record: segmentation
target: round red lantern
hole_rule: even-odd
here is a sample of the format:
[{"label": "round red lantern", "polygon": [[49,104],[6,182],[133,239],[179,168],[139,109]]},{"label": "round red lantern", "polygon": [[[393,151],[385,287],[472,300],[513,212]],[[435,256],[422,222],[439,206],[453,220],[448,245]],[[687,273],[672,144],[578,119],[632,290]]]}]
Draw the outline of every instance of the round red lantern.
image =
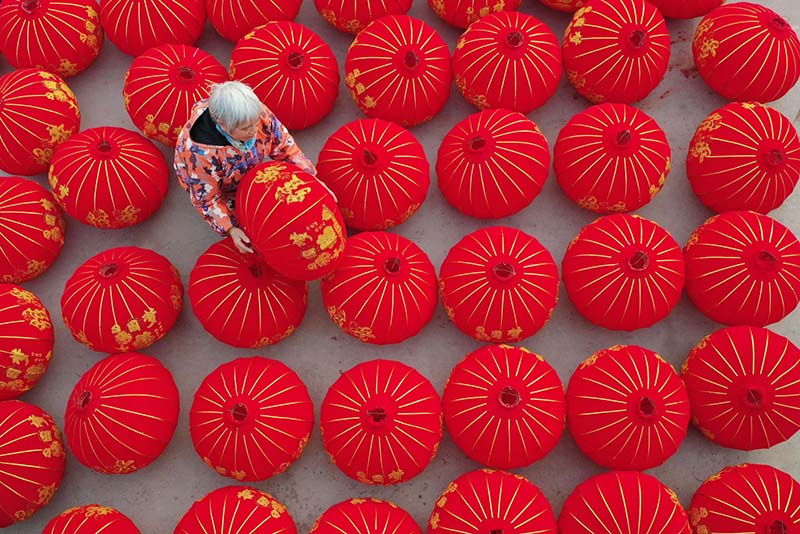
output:
[{"label": "round red lantern", "polygon": [[800,77],[800,40],[792,26],[777,13],[764,6],[748,2],[738,2],[719,6],[703,18],[696,30],[692,43],[692,48],[695,64],[706,84],[728,100],[767,102],[779,99],[793,87]]},{"label": "round red lantern", "polygon": [[562,64],[561,51],[557,38],[547,26],[533,16],[513,11],[503,11],[485,16],[469,26],[459,39],[453,57],[453,69],[456,85],[464,97],[479,109],[502,108],[526,114],[541,106],[555,93],[562,75]]},{"label": "round red lantern", "polygon": [[388,15],[372,22],[357,35],[348,49],[345,61],[346,84],[356,104],[367,117],[389,120],[405,126],[413,126],[429,120],[443,109],[449,95],[452,76],[450,53],[446,43],[434,29],[422,20],[406,15]]},{"label": "round red lantern", "polygon": [[56,148],[80,128],[80,113],[76,97],[61,77],[46,71],[33,68],[20,68],[0,77],[0,143],[4,148],[0,153],[0,172],[30,176],[46,171]]},{"label": "round red lantern", "polygon": [[534,238],[517,229],[501,226],[495,226],[478,230],[467,235],[451,248],[440,268],[440,287],[442,303],[449,317],[462,332],[480,341],[496,342],[517,342],[534,334],[547,323],[556,305],[559,281],[557,267],[549,251]]},{"label": "round red lantern", "polygon": [[485,18],[495,13],[514,12],[521,5],[521,0],[509,0],[505,1],[485,0],[428,0],[428,4],[437,16],[452,26],[463,29],[467,28],[480,19]]},{"label": "round red lantern", "polygon": [[314,0],[315,6],[324,19],[339,30],[353,34],[357,34],[367,26],[372,21],[387,15],[403,15],[411,8],[412,0]]},{"label": "round red lantern", "polygon": [[0,401],[0,419],[3,423],[3,431],[0,435],[0,515],[0,528],[11,526],[15,523],[26,520],[50,501],[59,487],[64,474],[66,455],[60,430],[49,415],[37,406],[16,400]]},{"label": "round red lantern", "polygon": [[255,249],[268,265],[284,276],[298,280],[310,280],[320,278],[333,271],[345,247],[346,235],[341,214],[333,198],[323,185],[311,175],[293,164],[271,161],[254,167],[241,179],[236,195],[237,214],[243,229],[251,240]]},{"label": "round red lantern", "polygon": [[332,505],[316,521],[310,532],[314,534],[339,534],[346,532],[353,534],[381,534],[389,532],[393,534],[421,534],[421,530],[410,514],[392,502],[371,498],[355,498]]},{"label": "round red lantern", "polygon": [[100,127],[88,129],[74,135],[62,144],[52,159],[48,177],[56,198],[67,213],[84,223],[100,228],[121,228],[137,224],[149,218],[160,206],[167,193],[169,171],[163,155],[152,143],[136,132],[114,127]]},{"label": "round red lantern", "polygon": [[577,92],[593,103],[608,102],[632,103],[644,99],[662,80],[668,67],[670,55],[670,38],[664,18],[652,4],[643,0],[594,0],[575,12],[563,39],[562,50],[564,66],[569,80]]},{"label": "round red lantern", "polygon": [[437,153],[436,171],[439,187],[447,201],[466,215],[484,219],[506,217],[518,212],[528,206],[541,191],[549,173],[550,155],[546,139],[536,124],[521,113],[502,109],[490,109],[473,114],[455,125],[444,137]]},{"label": "round red lantern", "polygon": [[272,21],[294,20],[298,14],[303,0],[262,0],[258,2],[241,2],[233,0],[206,0],[206,6],[209,20],[219,35],[226,39],[235,43],[255,28]]},{"label": "round red lantern", "polygon": [[41,274],[57,259],[64,242],[64,221],[61,210],[52,194],[37,183],[28,179],[13,176],[0,179],[0,252],[0,283],[10,283],[19,284],[37,277]]},{"label": "round red lantern", "polygon": [[242,486],[228,486],[214,490],[193,504],[175,528],[174,534],[207,534],[211,532],[258,532],[258,534],[297,534],[297,529],[293,520],[286,508],[269,494],[252,487]]},{"label": "round red lantern", "polygon": [[711,217],[692,234],[684,250],[686,262],[686,290],[690,299],[700,311],[713,320],[726,325],[742,325],[765,326],[781,320],[795,308],[800,300],[800,265],[795,258],[800,257],[800,243],[789,229],[771,217],[752,212],[734,211]]},{"label": "round red lantern", "polygon": [[136,526],[129,518],[114,508],[94,504],[67,509],[51,520],[44,528],[42,534],[97,534],[103,532],[107,532],[115,534],[140,534],[140,530]]},{"label": "round red lantern", "polygon": [[559,133],[554,149],[554,170],[560,186],[569,198],[584,209],[603,214],[636,210],[650,202],[661,189],[670,170],[670,147],[665,133],[653,119],[643,112],[629,105],[620,103],[604,103],[589,108],[572,117]]},{"label": "round red lantern", "polygon": [[647,0],[659,10],[664,17],[676,19],[690,19],[706,15],[714,9],[720,6],[725,0]]},{"label": "round red lantern", "polygon": [[679,300],[684,284],[684,260],[680,247],[668,232],[654,222],[635,215],[613,214],[596,220],[583,228],[569,245],[562,262],[562,275],[569,298],[581,314],[592,323],[608,329],[630,331],[650,326],[667,317]]},{"label": "round red lantern", "polygon": [[555,370],[542,357],[523,348],[500,345],[482,347],[470,353],[454,367],[445,385],[443,397],[444,422],[456,445],[470,458],[486,466],[504,469],[523,467],[543,458],[555,447],[565,427],[566,406],[563,386]]},{"label": "round red lantern", "polygon": [[123,94],[126,109],[134,125],[147,136],[171,148],[175,146],[179,133],[189,118],[194,103],[209,96],[211,84],[228,81],[228,74],[225,68],[216,58],[199,48],[177,44],[166,44],[148,50],[134,59],[126,73]]},{"label": "round red lantern", "polygon": [[332,273],[321,280],[321,290],[324,304],[332,320],[346,333],[364,342],[380,345],[398,343],[417,334],[431,320],[437,304],[437,285],[435,269],[427,255],[422,249],[411,241],[399,235],[386,232],[364,232],[350,238],[341,259]]},{"label": "round red lantern", "polygon": [[733,102],[712,112],[698,127],[690,144],[686,162],[686,172],[694,192],[705,206],[717,212],[737,210],[747,210],[766,213],[780,206],[792,192],[800,178],[800,141],[796,130],[791,121],[778,111],[758,103],[744,102]]},{"label": "round red lantern", "polygon": [[436,454],[442,435],[442,415],[440,398],[430,381],[414,369],[398,361],[376,359],[364,362],[344,372],[329,389],[322,403],[320,418],[323,443],[331,461],[349,477],[366,484],[393,484],[410,480],[424,470]]},{"label": "round red lantern", "polygon": [[567,419],[571,435],[582,452],[599,465],[611,469],[643,471],[662,464],[677,451],[686,435],[690,417],[689,400],[686,387],[671,365],[655,352],[636,345],[613,346],[597,352],[581,364],[571,377],[567,391]]},{"label": "round red lantern", "polygon": [[220,366],[207,376],[196,391],[190,413],[190,430],[195,449],[206,464],[220,474],[241,481],[253,481],[264,480],[285,471],[302,453],[309,439],[314,423],[313,405],[306,387],[294,371],[279,361],[256,356],[248,358],[239,358]]},{"label": "round red lantern", "polygon": [[587,0],[539,0],[540,3],[548,7],[559,11],[571,13],[584,6]]},{"label": "round red lantern", "polygon": [[0,47],[9,63],[16,68],[33,67],[43,69],[63,77],[74,76],[88,67],[98,57],[103,40],[103,34],[97,3],[93,0],[3,0],[0,4]]},{"label": "round red lantern", "polygon": [[395,123],[379,119],[359,119],[346,124],[338,129],[328,138],[320,152],[317,164],[317,175],[335,194],[345,222],[349,227],[360,230],[383,230],[402,223],[417,211],[425,199],[430,183],[429,165],[422,145],[411,132]]},{"label": "round red lantern", "polygon": [[469,472],[452,481],[437,501],[428,523],[428,534],[444,534],[458,532],[465,534],[479,534],[485,532],[500,531],[513,534],[522,533],[558,534],[557,524],[550,504],[539,488],[521,475],[497,470],[482,469]]},{"label": "round red lantern", "polygon": [[288,129],[297,130],[316,124],[326,116],[332,109],[338,93],[340,79],[337,62],[332,50],[315,32],[300,24],[286,20],[268,22],[244,36],[235,46],[231,57],[230,72],[231,78],[248,84],[264,104],[273,111]]},{"label": "round red lantern", "polygon": [[118,247],[99,253],[82,264],[67,281],[61,300],[62,315],[67,326],[75,339],[95,351],[108,353],[125,352],[148,347],[163,337],[173,326],[181,312],[183,299],[183,288],[178,271],[166,258],[150,250],[137,247]]}]

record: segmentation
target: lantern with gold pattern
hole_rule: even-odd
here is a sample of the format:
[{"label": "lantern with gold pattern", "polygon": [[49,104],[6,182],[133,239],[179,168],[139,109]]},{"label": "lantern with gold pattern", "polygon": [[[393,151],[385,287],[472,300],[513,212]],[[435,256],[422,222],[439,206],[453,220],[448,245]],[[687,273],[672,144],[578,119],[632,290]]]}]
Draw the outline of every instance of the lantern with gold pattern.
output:
[{"label": "lantern with gold pattern", "polygon": [[204,534],[216,532],[225,533],[297,534],[297,528],[286,507],[269,494],[252,487],[242,486],[227,486],[212,491],[194,503],[182,518],[174,530],[174,534]]},{"label": "lantern with gold pattern", "polygon": [[129,518],[114,508],[95,504],[69,508],[51,520],[45,527],[42,534],[97,534],[103,532],[107,532],[115,534],[140,534],[140,530],[136,526]]}]

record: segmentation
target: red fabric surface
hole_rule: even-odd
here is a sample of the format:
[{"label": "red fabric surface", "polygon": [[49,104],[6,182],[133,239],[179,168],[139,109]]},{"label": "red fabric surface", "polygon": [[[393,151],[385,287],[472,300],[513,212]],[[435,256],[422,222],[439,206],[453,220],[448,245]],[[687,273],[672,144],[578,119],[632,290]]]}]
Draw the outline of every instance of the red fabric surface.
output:
[{"label": "red fabric surface", "polygon": [[429,120],[443,109],[449,95],[452,78],[451,59],[447,44],[433,28],[420,19],[405,15],[388,15],[370,23],[365,29],[359,32],[348,49],[345,61],[346,84],[356,104],[367,117],[389,120],[405,126],[413,126]]},{"label": "red fabric surface", "polygon": [[67,281],[61,300],[62,315],[67,326],[75,339],[95,351],[110,353],[138,350],[151,345],[163,337],[173,326],[181,312],[183,301],[183,287],[178,272],[168,259],[151,250],[137,247],[118,247],[101,252],[80,265]]},{"label": "red fabric surface", "polygon": [[562,275],[569,298],[581,314],[594,324],[613,330],[634,330],[650,326],[667,317],[679,300],[684,284],[684,260],[679,246],[669,233],[654,222],[635,215],[613,214],[596,220],[583,228],[569,245],[562,262]]},{"label": "red fabric surface", "polygon": [[294,20],[298,14],[303,0],[262,0],[255,2],[246,2],[238,0],[205,0],[209,21],[220,36],[235,43],[252,30],[270,21]]},{"label": "red fabric surface", "polygon": [[670,37],[664,19],[653,5],[643,0],[592,0],[575,12],[563,39],[562,50],[564,65],[569,81],[579,93],[593,103],[608,102],[632,103],[644,99],[662,80],[668,67],[670,55]]},{"label": "red fabric surface", "polygon": [[584,6],[587,0],[539,0],[540,3],[546,6],[559,11],[567,12],[571,13]]},{"label": "red fabric surface", "polygon": [[526,466],[545,457],[557,444],[565,427],[566,407],[564,389],[556,372],[544,358],[523,348],[501,345],[482,347],[470,353],[454,367],[444,387],[443,400],[444,419],[449,433],[458,447],[470,458],[489,467],[508,469]]},{"label": "red fabric surface", "polygon": [[474,22],[495,13],[510,12],[515,11],[521,5],[521,0],[428,0],[428,5],[436,15],[449,24],[458,28],[464,29],[468,27]]},{"label": "red fabric surface", "polygon": [[442,414],[440,397],[430,381],[414,369],[398,361],[375,359],[361,363],[343,373],[329,389],[322,403],[320,419],[323,443],[331,461],[349,477],[366,484],[393,484],[410,480],[424,470],[436,454],[442,435]]},{"label": "red fabric surface", "polygon": [[536,124],[521,113],[502,109],[489,109],[471,115],[459,122],[445,135],[438,149],[436,167],[439,188],[447,201],[464,214],[479,218],[501,218],[517,213],[529,205],[541,191],[547,178],[550,164],[550,154],[546,138]]},{"label": "red fabric surface", "polygon": [[549,251],[534,238],[517,229],[501,226],[495,226],[478,230],[465,236],[451,248],[440,268],[440,287],[442,303],[449,317],[462,332],[480,341],[500,342],[517,342],[534,334],[547,323],[556,305],[559,284],[557,267]]},{"label": "red fabric surface", "polygon": [[0,179],[0,283],[10,283],[19,284],[37,277],[45,271],[57,259],[64,242],[64,221],[61,210],[52,194],[37,183],[28,179],[11,176]]},{"label": "red fabric surface", "polygon": [[599,351],[580,364],[572,376],[567,391],[567,419],[571,435],[582,452],[601,466],[611,469],[643,471],[662,464],[677,451],[686,435],[690,417],[690,407],[686,387],[672,366],[651,350],[636,345],[621,345]]},{"label": "red fabric surface", "polygon": [[348,227],[360,230],[382,230],[401,224],[415,213],[424,201],[430,184],[430,168],[422,145],[411,132],[395,123],[379,119],[358,119],[342,126],[327,139],[319,154],[317,165],[317,175],[336,195],[344,220]]},{"label": "red fabric surface", "polygon": [[692,44],[692,48],[695,64],[702,77],[711,88],[728,100],[768,102],[777,100],[792,88],[800,76],[800,40],[792,26],[777,13],[767,7],[748,2],[735,2],[718,7],[705,16],[697,27]]},{"label": "red fabric surface", "polygon": [[560,186],[570,199],[583,208],[601,214],[634,211],[647,204],[661,189],[670,170],[670,147],[665,133],[650,116],[630,105],[618,103],[605,103],[590,107],[574,116],[560,131],[554,147],[554,170]]},{"label": "red fabric surface", "polygon": [[108,532],[110,534],[140,534],[140,530],[136,526],[129,518],[114,508],[95,504],[69,508],[52,519],[45,527],[42,534],[96,534]]},{"label": "red fabric surface", "polygon": [[351,534],[421,534],[421,529],[409,513],[392,502],[371,498],[353,498],[335,504],[326,510],[316,521],[311,530],[311,534],[340,534],[344,532]]},{"label": "red fabric surface", "polygon": [[688,296],[698,309],[712,319],[722,324],[764,326],[779,321],[796,307],[800,298],[800,244],[792,232],[782,224],[768,216],[746,211],[733,211],[711,217],[692,234],[684,250],[686,261],[686,288]]},{"label": "red fabric surface", "polygon": [[691,141],[686,161],[686,172],[693,190],[703,204],[713,211],[720,212],[736,210],[750,210],[765,214],[780,206],[793,191],[800,177],[800,140],[791,120],[776,110],[753,102],[733,102],[711,112],[698,127]]},{"label": "red fabric surface", "polygon": [[725,0],[647,0],[659,10],[664,17],[676,19],[689,19],[706,15],[715,8],[722,4]]},{"label": "red fabric surface", "polygon": [[425,252],[413,242],[399,235],[386,232],[363,232],[349,238],[344,252],[334,272],[322,279],[320,286],[324,304],[332,320],[346,333],[364,342],[380,345],[398,343],[417,334],[432,318],[438,301],[436,272],[433,265]]},{"label": "red fabric surface", "polygon": [[412,0],[314,0],[315,7],[326,21],[341,31],[356,34],[366,27],[372,21],[387,15],[403,15],[411,8]]}]

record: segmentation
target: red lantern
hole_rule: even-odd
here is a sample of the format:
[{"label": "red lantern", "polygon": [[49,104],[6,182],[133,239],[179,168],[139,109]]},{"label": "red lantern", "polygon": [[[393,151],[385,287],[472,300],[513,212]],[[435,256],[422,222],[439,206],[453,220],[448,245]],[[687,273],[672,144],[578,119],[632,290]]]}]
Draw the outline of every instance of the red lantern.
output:
[{"label": "red lantern", "polygon": [[416,370],[398,361],[376,359],[364,362],[344,372],[330,388],[323,401],[320,418],[323,443],[333,463],[349,477],[366,484],[393,484],[410,480],[424,470],[436,454],[442,435],[442,416],[440,399],[432,384]]},{"label": "red lantern", "polygon": [[255,488],[243,486],[229,486],[214,490],[193,504],[175,528],[174,534],[207,534],[213,532],[249,532],[261,534],[298,534],[294,521],[284,506],[270,495]]},{"label": "red lantern", "polygon": [[534,334],[547,323],[556,305],[559,281],[557,268],[550,253],[534,238],[517,229],[501,226],[483,228],[467,235],[451,248],[440,269],[440,286],[442,303],[449,317],[461,331],[479,341],[499,342],[517,342]]},{"label": "red lantern", "polygon": [[447,23],[458,28],[464,29],[467,28],[480,19],[485,18],[495,13],[514,12],[519,7],[521,0],[440,0],[428,0],[428,4],[435,14]]},{"label": "red lantern", "polygon": [[95,351],[111,353],[132,351],[147,347],[159,340],[172,328],[182,310],[183,288],[178,271],[166,258],[150,250],[136,247],[118,247],[101,252],[80,265],[67,281],[61,300],[62,314],[66,324],[75,339]]},{"label": "red lantern", "polygon": [[319,154],[317,165],[317,175],[336,195],[345,222],[349,227],[360,230],[383,230],[402,223],[417,211],[425,199],[430,183],[429,165],[422,145],[411,132],[392,122],[376,119],[359,119],[346,124],[338,129],[328,138]]},{"label": "red lantern", "polygon": [[738,326],[720,329],[705,338],[693,348],[682,367],[682,376],[688,390],[693,422],[706,437],[723,446],[743,450],[768,448],[791,438],[800,427],[800,350],[789,339],[761,327]]},{"label": "red lantern", "polygon": [[196,391],[190,413],[190,430],[195,449],[204,462],[220,474],[241,481],[264,480],[285,471],[300,456],[308,442],[314,423],[313,405],[306,387],[294,371],[279,361],[256,356],[248,358],[239,358],[220,366],[207,376]]},{"label": "red lantern", "polygon": [[61,211],[51,193],[34,181],[14,176],[0,179],[0,283],[10,283],[19,284],[35,278],[44,272],[57,259],[64,242],[64,220]]},{"label": "red lantern", "polygon": [[571,435],[582,452],[599,465],[611,469],[643,471],[662,464],[677,451],[686,435],[690,417],[689,400],[685,386],[671,365],[655,352],[635,345],[623,345],[599,351],[583,362],[571,377],[567,393],[567,418]]},{"label": "red lantern", "polygon": [[664,17],[676,19],[690,19],[706,15],[707,14],[722,4],[725,0],[647,0],[659,10]]},{"label": "red lantern", "polygon": [[449,203],[467,215],[479,218],[501,218],[517,213],[529,205],[540,192],[547,178],[550,164],[550,154],[546,139],[536,124],[521,113],[502,109],[491,109],[472,114],[454,126],[445,136],[438,150],[436,168],[439,188]]},{"label": "red lantern", "polygon": [[412,0],[314,0],[315,6],[324,19],[339,30],[353,34],[357,34],[367,26],[372,21],[387,15],[403,15],[411,8]]},{"label": "red lantern", "polygon": [[363,30],[359,32],[348,49],[345,61],[346,83],[355,102],[367,117],[389,120],[405,126],[413,126],[429,120],[443,109],[449,95],[452,76],[450,53],[446,43],[434,29],[422,20],[405,15],[388,15],[372,22]]},{"label": "red lantern", "polygon": [[644,99],[662,80],[668,67],[670,55],[670,38],[664,18],[652,4],[643,0],[594,0],[575,12],[564,36],[562,50],[564,65],[569,80],[577,92],[593,103],[608,102],[632,103]]},{"label": "red lantern", "polygon": [[453,57],[453,69],[456,85],[464,97],[479,109],[502,108],[526,114],[541,106],[555,93],[562,75],[562,64],[561,51],[557,38],[547,26],[533,16],[513,11],[503,11],[485,16],[471,25],[459,38]]},{"label": "red lantern", "polygon": [[4,148],[0,153],[0,172],[30,176],[46,171],[56,148],[80,128],[80,113],[75,95],[60,76],[34,68],[21,68],[0,77],[0,143]]},{"label": "red lantern", "polygon": [[800,177],[800,141],[796,130],[791,121],[777,110],[755,103],[744,103],[734,102],[715,110],[698,127],[691,142],[686,162],[687,175],[695,193],[704,205],[717,212],[737,210],[747,210],[766,213],[780,206],[792,192]]},{"label": "red lantern", "polygon": [[230,73],[232,78],[243,82],[251,86],[262,102],[275,113],[284,125],[291,130],[303,129],[319,122],[331,111],[337,96],[340,79],[337,62],[332,50],[315,32],[300,24],[289,21],[271,21],[257,28],[242,38],[235,46],[231,56]]},{"label": "red lantern", "polygon": [[48,311],[34,294],[18,286],[10,284],[0,284],[0,368],[5,369],[0,379],[0,400],[15,398],[32,388],[46,371],[51,357],[54,344],[53,326]]},{"label": "red lantern", "polygon": [[453,368],[444,389],[443,406],[445,424],[456,445],[470,458],[486,466],[504,469],[523,467],[543,458],[555,447],[565,427],[566,406],[563,386],[556,372],[542,357],[523,348],[501,345],[482,347],[472,352]]},{"label": "red lantern", "polygon": [[214,57],[201,49],[179,44],[166,44],[148,50],[135,58],[126,74],[123,95],[126,109],[134,125],[147,136],[171,148],[175,147],[179,133],[190,117],[193,103],[209,97],[211,84],[228,81],[228,74],[224,66]]},{"label": "red lantern", "polygon": [[85,130],[73,136],[62,144],[52,159],[48,177],[56,198],[67,213],[84,223],[100,228],[121,228],[140,223],[157,211],[167,193],[169,171],[163,155],[153,144],[136,132],[114,127],[100,127]]},{"label": "red lantern", "polygon": [[269,266],[285,276],[298,280],[310,280],[320,278],[333,271],[345,247],[346,237],[342,216],[333,198],[323,185],[312,176],[293,164],[271,161],[254,167],[241,179],[236,195],[237,214],[243,229],[251,240],[255,249]]},{"label": "red lantern", "polygon": [[0,401],[0,419],[3,423],[3,431],[0,435],[0,504],[0,528],[7,527],[29,518],[38,510],[49,502],[59,487],[64,474],[66,456],[60,431],[50,416],[37,406],[16,400]]},{"label": "red lantern", "polygon": [[554,170],[560,186],[569,198],[584,209],[603,214],[636,210],[650,202],[661,189],[670,170],[670,147],[665,133],[654,120],[643,112],[627,104],[607,103],[590,107],[574,116],[560,131],[554,149]]},{"label": "red lantern", "polygon": [[323,302],[332,320],[346,333],[364,342],[381,345],[400,342],[417,334],[431,320],[437,304],[437,286],[435,269],[426,253],[411,241],[399,235],[386,232],[364,232],[350,238],[341,259],[333,272],[322,280],[321,287]]},{"label": "red lantern", "polygon": [[241,253],[229,238],[213,244],[200,256],[190,274],[188,294],[195,315],[207,331],[223,343],[244,348],[258,348],[276,343],[289,336],[302,321],[306,311],[308,290],[306,282],[293,280],[277,273],[257,255]]},{"label": "red lantern", "polygon": [[781,320],[795,308],[800,300],[800,263],[796,258],[800,257],[800,244],[792,232],[781,223],[767,216],[752,212],[734,211],[711,217],[692,234],[684,250],[686,261],[686,287],[688,296],[699,310],[713,320],[726,325],[741,325],[764,326]]},{"label": "red lantern", "polygon": [[63,77],[74,76],[88,67],[98,57],[103,40],[103,35],[97,3],[93,0],[3,0],[0,4],[0,47],[9,63],[16,68],[33,67],[43,69]]},{"label": "red lantern", "polygon": [[562,264],[562,275],[569,298],[581,314],[592,323],[608,329],[630,331],[650,326],[667,317],[679,300],[684,284],[684,259],[678,244],[667,231],[655,223],[635,215],[613,214],[596,220],[583,228],[567,248]]},{"label": "red lantern", "polygon": [[583,7],[587,0],[538,0],[544,5],[548,7],[559,11],[571,13]]},{"label": "red lantern", "polygon": [[371,498],[355,498],[332,505],[316,521],[311,530],[311,534],[340,534],[345,531],[354,534],[379,534],[383,533],[402,534],[421,534],[421,530],[410,514],[392,502]]},{"label": "red lantern", "polygon": [[206,0],[206,6],[209,20],[219,35],[228,40],[235,43],[255,28],[272,21],[294,20],[298,14],[303,0],[262,0],[258,2],[241,2],[233,0]]},{"label": "red lantern", "polygon": [[706,84],[728,100],[767,102],[779,99],[793,87],[800,76],[800,40],[791,25],[777,13],[764,6],[747,2],[737,2],[718,7],[705,16],[698,26],[693,39],[692,48],[695,64]]},{"label": "red lantern", "polygon": [[42,534],[95,534],[106,532],[117,534],[140,534],[140,530],[136,526],[129,518],[114,508],[94,504],[67,509],[51,520],[44,528]]},{"label": "red lantern", "polygon": [[484,469],[469,472],[452,481],[437,501],[428,523],[428,534],[445,534],[459,532],[465,534],[475,534],[500,530],[504,532],[523,533],[557,534],[557,524],[550,504],[539,488],[522,476],[504,471]]}]

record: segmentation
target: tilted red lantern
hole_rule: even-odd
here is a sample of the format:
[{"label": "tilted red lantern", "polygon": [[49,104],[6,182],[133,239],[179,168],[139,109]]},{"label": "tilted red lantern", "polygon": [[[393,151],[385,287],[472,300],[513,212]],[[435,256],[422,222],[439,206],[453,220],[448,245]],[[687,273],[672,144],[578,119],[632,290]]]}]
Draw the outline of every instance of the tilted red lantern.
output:
[{"label": "tilted red lantern", "polygon": [[248,358],[239,358],[219,366],[206,377],[197,390],[190,411],[190,430],[195,449],[204,462],[220,474],[241,481],[253,481],[264,480],[285,471],[300,455],[308,442],[314,423],[313,405],[306,387],[294,371],[279,361],[256,356]]},{"label": "tilted red lantern", "polygon": [[443,397],[443,407],[445,424],[456,445],[470,458],[489,467],[508,469],[526,466],[545,457],[557,444],[565,427],[566,406],[563,386],[555,370],[542,357],[523,348],[501,345],[482,347],[470,353],[454,367],[445,385]]},{"label": "tilted red lantern", "polygon": [[391,502],[372,498],[353,498],[335,504],[327,509],[316,521],[310,532],[314,534],[339,534],[343,532],[354,534],[381,534],[387,532],[395,534],[421,534],[421,530],[411,515],[403,509]]},{"label": "tilted red lantern", "polygon": [[725,0],[647,0],[659,10],[664,17],[676,19],[691,19],[697,17],[704,16],[722,4]]},{"label": "tilted red lantern", "polygon": [[209,21],[220,36],[235,43],[255,28],[272,21],[289,20],[294,20],[298,14],[303,0],[264,0],[257,2],[240,2],[236,0],[205,0]]},{"label": "tilted red lantern", "polygon": [[564,66],[569,80],[577,92],[593,103],[610,102],[632,103],[644,99],[662,80],[668,67],[670,55],[670,38],[664,18],[652,4],[643,0],[594,0],[575,12],[565,34],[562,46]]},{"label": "tilted red lantern", "polygon": [[166,44],[148,50],[136,57],[126,73],[123,94],[125,107],[134,125],[147,136],[171,148],[175,146],[179,133],[190,117],[194,103],[209,96],[211,84],[228,81],[228,72],[216,58],[199,48],[178,44]]},{"label": "tilted red lantern", "polygon": [[453,69],[456,85],[464,97],[479,109],[502,108],[526,114],[541,106],[555,93],[562,75],[562,64],[561,51],[557,38],[547,26],[533,16],[513,11],[503,11],[485,16],[474,23],[460,36],[453,57]]},{"label": "tilted red lantern", "polygon": [[560,186],[567,196],[582,208],[601,214],[634,211],[647,204],[661,189],[670,170],[670,147],[665,133],[651,117],[634,107],[620,103],[605,103],[590,107],[572,117],[559,133],[554,149],[554,170]]},{"label": "tilted red lantern", "polygon": [[97,534],[103,532],[107,532],[115,534],[140,534],[140,530],[136,526],[129,518],[114,508],[95,504],[92,504],[68,509],[52,519],[44,528],[42,534]]},{"label": "tilted red lantern", "polygon": [[332,320],[346,333],[364,342],[382,345],[400,342],[417,334],[431,320],[437,304],[437,285],[435,269],[426,253],[413,242],[399,235],[386,232],[364,232],[349,238],[344,252],[335,270],[321,281],[321,290],[324,304]]},{"label": "tilted red lantern", "polygon": [[19,284],[35,278],[44,272],[58,257],[64,242],[64,221],[61,210],[50,192],[32,180],[13,176],[0,179],[0,283],[10,283]]},{"label": "tilted red lantern", "polygon": [[182,309],[183,289],[179,273],[168,259],[153,251],[137,247],[118,247],[101,252],[80,265],[66,283],[61,300],[62,315],[67,326],[75,339],[95,351],[110,353],[123,352],[145,348],[161,339],[174,325]]},{"label": "tilted red lantern", "polygon": [[317,164],[317,175],[336,195],[345,222],[349,227],[360,230],[382,230],[401,224],[417,211],[425,199],[430,183],[430,170],[423,146],[412,133],[395,123],[379,119],[358,119],[342,126],[329,137],[320,151]]},{"label": "tilted red lantern", "polygon": [[584,6],[588,0],[539,0],[541,4],[559,11],[571,13]]},{"label": "tilted red lantern", "polygon": [[764,326],[777,322],[794,310],[800,300],[800,243],[789,229],[771,217],[752,212],[734,211],[711,217],[692,234],[684,250],[686,261],[686,288],[688,296],[698,309],[713,320],[726,325],[741,325]]},{"label": "tilted red lantern", "polygon": [[698,127],[690,144],[686,162],[686,172],[694,192],[705,206],[717,212],[737,210],[749,210],[765,214],[780,206],[792,192],[800,178],[800,141],[792,121],[776,110],[758,103],[744,102],[733,102],[713,111]]},{"label": "tilted red lantern", "polygon": [[327,22],[341,31],[356,34],[366,27],[372,21],[387,15],[403,15],[411,8],[412,0],[314,0],[315,6],[321,15]]},{"label": "tilted red lantern", "polygon": [[502,109],[490,109],[473,114],[456,124],[445,136],[438,149],[436,167],[439,187],[447,201],[464,214],[479,218],[501,218],[517,213],[529,205],[541,191],[547,178],[550,164],[550,154],[546,139],[536,124],[521,113]]},{"label": "tilted red lantern", "polygon": [[322,403],[320,418],[323,443],[331,461],[349,477],[366,484],[393,484],[410,480],[424,470],[436,454],[442,435],[442,413],[440,397],[430,381],[414,369],[398,361],[376,359],[364,362],[344,372],[329,389]]},{"label": "tilted red lantern", "polygon": [[3,431],[0,435],[0,504],[0,528],[11,526],[15,523],[29,519],[35,512],[47,504],[58,489],[64,474],[66,455],[60,430],[49,415],[37,406],[16,400],[0,401],[0,419],[3,423]]},{"label": "tilted red lantern", "polygon": [[685,278],[684,261],[680,246],[667,231],[654,222],[635,215],[613,214],[596,220],[583,228],[569,245],[562,262],[562,275],[569,298],[581,314],[592,323],[608,329],[630,331],[650,326],[667,317],[680,298]]},{"label": "tilted red lantern", "polygon": [[0,77],[0,143],[4,148],[0,153],[0,170],[6,173],[30,176],[46,171],[56,148],[80,128],[80,113],[76,97],[61,77],[46,71],[33,68],[20,68]]},{"label": "tilted red lantern", "polygon": [[696,30],[692,43],[694,61],[703,79],[713,90],[729,100],[767,102],[779,99],[793,87],[800,77],[800,39],[790,24],[776,12],[765,6],[748,2],[737,2],[719,6],[703,18]]},{"label": "tilted red lantern", "polygon": [[510,12],[515,12],[522,0],[428,0],[428,4],[437,16],[452,26],[463,29],[467,28],[480,19],[485,18],[495,13]]},{"label": "tilted red lantern", "polygon": [[440,287],[442,303],[449,317],[462,332],[480,341],[495,342],[517,342],[536,333],[548,322],[556,305],[559,281],[557,267],[549,251],[533,237],[519,230],[502,226],[495,226],[479,230],[467,235],[451,248],[440,268]]},{"label": "tilted red lantern", "polygon": [[269,494],[252,487],[242,486],[228,486],[214,490],[193,504],[175,528],[174,534],[206,534],[212,532],[258,532],[258,534],[297,534],[297,529],[293,520],[286,508]]},{"label": "tilted red lantern", "polygon": [[452,78],[451,59],[448,46],[436,30],[420,19],[405,15],[388,15],[372,22],[357,35],[348,49],[345,61],[346,84],[356,104],[367,117],[389,120],[405,126],[413,126],[429,120],[443,109],[449,95]]},{"label": "tilted red lantern", "polygon": [[662,464],[677,451],[686,435],[690,417],[689,400],[686,387],[671,365],[655,352],[636,345],[625,345],[608,348],[597,352],[581,364],[571,377],[567,391],[567,419],[571,435],[582,452],[599,465],[611,469],[643,471]]}]

